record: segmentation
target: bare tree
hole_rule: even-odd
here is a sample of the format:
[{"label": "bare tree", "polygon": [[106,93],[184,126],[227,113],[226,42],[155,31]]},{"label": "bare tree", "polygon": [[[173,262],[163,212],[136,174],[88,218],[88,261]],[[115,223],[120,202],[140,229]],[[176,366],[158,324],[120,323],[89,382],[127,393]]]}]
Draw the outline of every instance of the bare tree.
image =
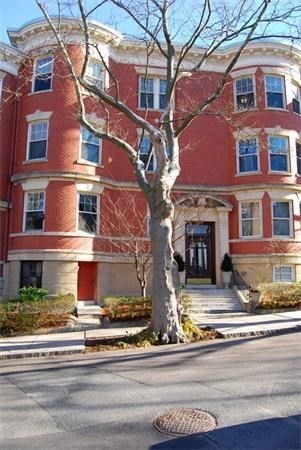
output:
[{"label": "bare tree", "polygon": [[146,203],[142,204],[137,192],[117,191],[116,196],[108,195],[105,196],[102,203],[102,214],[101,233],[104,235],[112,253],[117,253],[120,258],[134,266],[142,297],[145,298],[149,272],[152,266],[152,255],[148,230],[149,226],[148,221],[149,217],[146,210]]},{"label": "bare tree", "polygon": [[[180,342],[185,339],[179,318],[173,275],[172,225],[174,214],[174,207],[171,194],[175,182],[180,172],[179,153],[179,137],[197,117],[203,114],[219,114],[218,109],[214,110],[214,104],[221,94],[228,80],[229,75],[250,41],[266,37],[283,39],[288,36],[293,44],[298,37],[298,22],[301,9],[299,1],[271,0],[236,0],[234,4],[224,0],[203,0],[186,2],[177,0],[117,0],[89,1],[89,8],[84,8],[84,0],[79,0],[68,3],[78,7],[83,46],[85,51],[83,62],[79,70],[71,57],[60,13],[63,9],[63,0],[56,0],[60,10],[56,19],[51,18],[41,0],[36,0],[53,32],[74,84],[78,101],[78,115],[80,123],[101,138],[110,141],[127,154],[136,174],[137,181],[147,201],[151,218],[151,237],[153,261],[153,301],[151,326],[153,331],[159,333],[162,344]],[[132,21],[140,35],[136,42],[139,49],[144,49],[146,62],[144,75],[147,79],[153,54],[163,59],[166,83],[164,108],[157,123],[149,118],[147,94],[145,110],[140,112],[132,109],[129,102],[120,96],[119,80],[107,63],[102,51],[90,34],[89,19],[108,4],[127,15]],[[214,88],[200,96],[186,102],[180,111],[175,111],[175,93],[178,81],[184,77],[191,77],[200,72],[214,53],[228,44],[235,44],[226,64],[224,73],[217,77]],[[129,140],[125,131],[116,126],[117,115],[149,135],[151,144],[149,154],[153,151],[156,158],[156,169],[153,177],[149,177],[146,171],[146,161],[142,158],[139,146]],[[103,86],[93,84],[86,75],[92,50],[97,52],[110,78],[110,92]],[[90,122],[86,112],[86,98],[87,94],[103,108],[104,124],[97,127]],[[200,51],[192,53],[196,45]]]}]

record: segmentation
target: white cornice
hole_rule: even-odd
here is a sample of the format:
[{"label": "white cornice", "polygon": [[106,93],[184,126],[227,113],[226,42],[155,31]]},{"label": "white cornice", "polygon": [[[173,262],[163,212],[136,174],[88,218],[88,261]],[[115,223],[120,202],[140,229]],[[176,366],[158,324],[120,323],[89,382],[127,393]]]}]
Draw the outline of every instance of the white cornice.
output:
[{"label": "white cornice", "polygon": [[13,75],[17,75],[19,67],[23,59],[23,56],[21,52],[14,48],[10,46],[3,43],[0,43],[0,71],[2,72],[9,73]]},{"label": "white cornice", "polygon": [[[41,18],[28,22],[18,29],[9,29],[8,32],[9,37],[12,44],[23,51],[29,51],[35,48],[47,45],[54,45],[56,42],[51,30],[45,19]],[[94,21],[90,21],[90,37],[97,43],[108,43],[113,46],[118,45],[122,37],[118,32],[112,29],[107,26]],[[60,36],[68,43],[82,43],[83,41],[82,30],[80,25],[80,21],[72,18],[62,18],[60,25]],[[52,20],[53,20],[54,25],[58,26],[58,20],[55,16]]]},{"label": "white cornice", "polygon": [[[238,70],[250,66],[273,65],[282,67],[290,67],[294,65],[300,65],[301,59],[301,49],[285,43],[264,40],[250,43],[243,52],[234,70]],[[142,41],[131,39],[126,39],[119,33],[115,30],[95,21],[90,21],[90,28],[91,37],[94,43],[107,45],[110,49],[110,53],[113,58],[120,62],[138,66],[146,64],[145,55],[145,46]],[[19,29],[10,29],[8,33],[12,44],[19,49],[26,52],[34,49],[56,44],[55,40],[49,27],[44,19],[40,18],[29,22],[25,24]],[[235,44],[216,51],[209,59],[202,69],[207,71],[212,70],[219,72],[223,72],[230,60],[239,48],[239,44]],[[67,43],[73,43],[82,44],[82,34],[79,20],[71,18],[63,18],[61,22],[61,34]],[[183,66],[183,70],[191,68],[195,62],[199,60],[205,51],[205,48],[196,47],[189,53],[188,58],[192,63],[187,63]],[[165,61],[161,54],[158,50],[154,50],[151,56],[150,66],[164,67]],[[54,23],[57,23],[57,18],[53,18]],[[176,49],[180,50],[180,45]]]}]

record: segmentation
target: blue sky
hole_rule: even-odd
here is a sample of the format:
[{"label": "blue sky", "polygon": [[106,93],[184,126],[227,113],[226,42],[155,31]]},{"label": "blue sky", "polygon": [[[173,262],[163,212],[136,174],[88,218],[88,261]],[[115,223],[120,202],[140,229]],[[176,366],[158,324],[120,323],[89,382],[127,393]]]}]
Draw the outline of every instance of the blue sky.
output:
[{"label": "blue sky", "polygon": [[37,17],[41,17],[41,13],[35,3],[35,0],[0,0],[0,41],[8,43],[9,41],[6,31],[7,31],[7,28],[18,28],[24,23]]}]

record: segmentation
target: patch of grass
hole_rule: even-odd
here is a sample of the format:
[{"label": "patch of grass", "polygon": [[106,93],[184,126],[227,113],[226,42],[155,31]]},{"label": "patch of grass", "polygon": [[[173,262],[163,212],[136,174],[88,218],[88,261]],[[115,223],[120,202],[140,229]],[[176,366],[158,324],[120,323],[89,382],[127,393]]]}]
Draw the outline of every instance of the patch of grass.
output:
[{"label": "patch of grass", "polygon": [[301,283],[293,283],[289,284],[283,283],[268,283],[270,284],[265,284],[258,287],[260,293],[260,297],[259,304],[257,307],[259,309],[299,309],[301,306]]}]

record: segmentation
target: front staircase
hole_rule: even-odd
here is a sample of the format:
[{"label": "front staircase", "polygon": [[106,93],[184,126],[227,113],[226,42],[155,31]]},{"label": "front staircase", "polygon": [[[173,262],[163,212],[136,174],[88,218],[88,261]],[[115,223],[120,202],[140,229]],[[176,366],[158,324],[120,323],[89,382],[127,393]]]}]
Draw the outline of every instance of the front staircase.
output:
[{"label": "front staircase", "polygon": [[191,317],[192,317],[193,321],[198,322],[200,317],[203,317],[207,315],[217,315],[221,314],[234,315],[240,315],[244,313],[244,308],[232,289],[227,288],[221,289],[215,287],[195,286],[186,285],[184,290],[186,294],[188,294],[191,300],[191,305],[188,312]]},{"label": "front staircase", "polygon": [[89,302],[80,302],[79,300],[77,307],[78,329],[91,329],[98,328],[102,327],[107,319],[108,314],[102,307],[96,304],[93,301]]}]

